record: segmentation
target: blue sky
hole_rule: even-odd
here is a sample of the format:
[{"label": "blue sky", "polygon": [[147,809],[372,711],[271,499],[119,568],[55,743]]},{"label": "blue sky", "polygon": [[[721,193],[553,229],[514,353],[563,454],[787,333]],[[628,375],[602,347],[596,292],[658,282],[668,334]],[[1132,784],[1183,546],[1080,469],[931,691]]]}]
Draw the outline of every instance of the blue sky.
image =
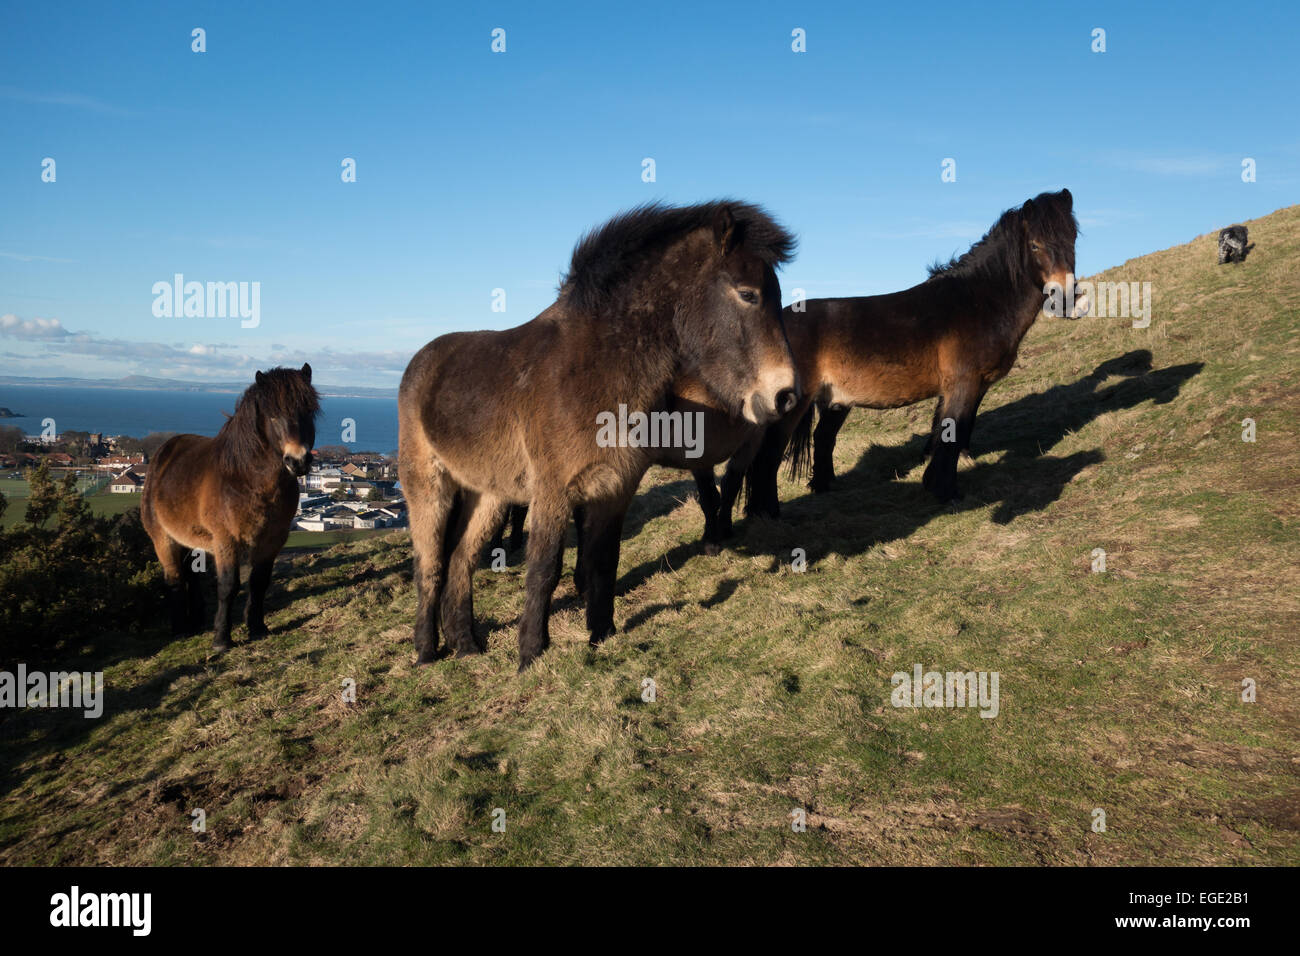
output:
[{"label": "blue sky", "polygon": [[[1137,4],[494,4],[186,4],[10,4],[0,34],[0,363],[10,375],[110,377],[139,374],[195,380],[250,380],[255,367],[312,361],[319,383],[394,386],[411,353],[447,330],[516,326],[548,305],[576,238],[618,210],[654,198],[682,204],[727,195],[762,202],[801,237],[798,259],[781,274],[784,291],[802,287],[809,296],[884,293],[922,280],[927,262],[967,249],[1004,210],[1043,190],[1071,187],[1081,223],[1078,268],[1082,275],[1298,201],[1300,174],[1296,5],[1183,3],[1171,11]],[[152,285],[178,273],[190,280],[260,282],[262,311],[257,329],[230,318],[155,318]],[[206,29],[207,52],[191,52],[192,28]],[[340,181],[343,158],[357,160],[357,182]],[[1242,158],[1256,160],[1257,182],[1241,182]],[[506,30],[506,53],[491,52],[492,29]],[[792,52],[792,29],[806,30],[807,53]],[[56,160],[56,182],[41,182],[43,158]],[[941,162],[956,159],[956,182],[941,182]],[[492,289],[506,289],[506,312],[492,312]],[[656,182],[641,181],[644,157],[656,160]],[[1106,53],[1091,52],[1096,27],[1106,30]]]}]

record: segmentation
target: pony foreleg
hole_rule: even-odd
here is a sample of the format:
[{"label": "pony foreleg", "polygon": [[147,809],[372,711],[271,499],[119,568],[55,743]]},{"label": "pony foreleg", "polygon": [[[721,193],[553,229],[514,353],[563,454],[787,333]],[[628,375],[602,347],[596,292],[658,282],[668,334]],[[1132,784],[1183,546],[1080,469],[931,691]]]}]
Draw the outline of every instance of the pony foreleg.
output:
[{"label": "pony foreleg", "polygon": [[[755,458],[766,439],[766,432],[759,432],[756,436],[745,443],[728,461],[724,471],[717,511],[717,534],[720,541],[734,536],[732,515],[736,498],[747,480],[751,482],[751,495],[753,492],[755,476],[749,472]],[[775,484],[776,476],[774,471],[770,477]],[[775,498],[775,489],[771,492]]]},{"label": "pony foreleg", "polygon": [[214,554],[218,584],[217,590],[218,602],[214,625],[213,650],[219,652],[227,651],[232,647],[231,634],[231,618],[232,606],[239,588],[239,561],[233,545],[219,545]]},{"label": "pony foreleg", "polygon": [[721,552],[721,536],[719,532],[719,507],[721,499],[716,483],[713,468],[694,470],[692,474],[696,482],[699,503],[704,516],[703,548],[705,555],[716,556]]},{"label": "pony foreleg", "polygon": [[518,636],[521,671],[531,664],[549,644],[548,621],[551,597],[559,581],[565,536],[570,512],[568,505],[562,500],[535,498],[531,507],[531,527],[527,546],[526,599]]},{"label": "pony foreleg", "polygon": [[470,495],[467,491],[464,503],[464,511],[467,516],[465,527],[448,561],[446,577],[440,604],[442,627],[448,644],[459,657],[486,651],[486,637],[475,637],[473,626],[472,575],[485,545],[505,520],[507,504],[502,499],[478,495]]},{"label": "pony foreleg", "polygon": [[409,469],[403,474],[403,484],[407,490],[417,601],[414,641],[418,664],[427,664],[436,660],[439,647],[438,617],[446,567],[445,546],[457,491],[445,472],[438,468],[432,474],[422,473]]},{"label": "pony foreleg", "polygon": [[963,383],[944,393],[936,412],[930,442],[933,453],[922,477],[922,485],[941,501],[950,501],[961,497],[956,485],[956,473],[959,456],[968,445],[977,409],[983,392],[977,383]]},{"label": "pony foreleg", "polygon": [[266,636],[269,632],[264,619],[264,598],[270,582],[274,561],[274,557],[254,564],[251,568],[248,585],[248,595],[245,610],[245,622],[250,640]]},{"label": "pony foreleg", "polygon": [[745,474],[748,488],[745,510],[747,516],[764,516],[775,519],[780,517],[780,503],[777,489],[779,468],[794,425],[807,409],[800,408],[785,419],[769,426]]},{"label": "pony foreleg", "polygon": [[846,420],[850,408],[846,406],[819,408],[819,418],[813,437],[814,448],[811,479],[808,486],[815,494],[828,491],[835,477],[833,461],[833,456],[838,432]]}]

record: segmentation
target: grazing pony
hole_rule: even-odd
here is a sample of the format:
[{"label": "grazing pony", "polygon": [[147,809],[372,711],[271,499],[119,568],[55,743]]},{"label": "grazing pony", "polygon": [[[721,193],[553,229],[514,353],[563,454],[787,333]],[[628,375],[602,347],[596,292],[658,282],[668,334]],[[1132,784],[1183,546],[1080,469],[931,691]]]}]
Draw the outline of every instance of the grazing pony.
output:
[{"label": "grazing pony", "polygon": [[555,303],[531,321],[513,329],[447,334],[415,354],[399,389],[399,471],[409,508],[417,594],[414,640],[418,663],[431,662],[438,654],[440,624],[450,648],[460,655],[483,652],[485,642],[474,634],[471,577],[483,547],[500,525],[509,504],[530,504],[525,606],[519,628],[519,666],[525,668],[549,645],[549,604],[558,580],[567,523],[575,506],[581,506],[589,562],[587,623],[592,644],[613,633],[613,591],[623,517],[654,450],[632,440],[602,440],[603,416],[667,411],[673,383],[687,375],[700,383],[713,404],[758,426],[775,421],[797,398],[798,386],[782,323],[776,267],[792,255],[794,238],[759,208],[742,202],[719,201],[687,207],[643,206],[617,216],[579,241]]},{"label": "grazing pony", "polygon": [[[1003,214],[986,235],[961,257],[931,268],[928,280],[904,291],[876,296],[806,300],[802,313],[787,307],[783,315],[805,395],[794,409],[770,429],[746,477],[749,512],[778,516],[777,469],[787,447],[793,476],[807,471],[814,404],[820,412],[811,464],[811,489],[824,492],[833,478],[832,456],[836,435],[851,407],[898,408],[938,395],[927,453],[933,454],[923,476],[923,486],[942,501],[960,497],[955,482],[959,454],[968,450],[977,409],[988,388],[1012,369],[1021,340],[1043,310],[1062,316],[1074,281],[1076,226],[1069,189],[1044,193]],[[730,470],[723,484],[722,507],[728,514],[741,482]],[[1085,295],[1075,302],[1068,318],[1079,318],[1089,310]]]},{"label": "grazing pony", "polygon": [[216,564],[218,603],[214,627],[213,649],[220,652],[231,648],[231,606],[238,589],[241,565],[250,566],[245,622],[251,639],[265,635],[264,598],[277,554],[285,542],[300,499],[297,477],[308,473],[320,398],[311,384],[311,367],[305,363],[301,370],[278,368],[256,373],[255,383],[246,390],[216,437],[177,434],[162,445],[148,468],[140,508],[143,525],[151,538],[171,592],[172,634],[194,633],[204,627],[199,573],[193,569],[192,551],[212,553]]},{"label": "grazing pony", "polygon": [[1254,244],[1247,244],[1248,232],[1247,227],[1240,225],[1232,225],[1221,230],[1218,239],[1218,264],[1244,262],[1250,251],[1254,248]]}]

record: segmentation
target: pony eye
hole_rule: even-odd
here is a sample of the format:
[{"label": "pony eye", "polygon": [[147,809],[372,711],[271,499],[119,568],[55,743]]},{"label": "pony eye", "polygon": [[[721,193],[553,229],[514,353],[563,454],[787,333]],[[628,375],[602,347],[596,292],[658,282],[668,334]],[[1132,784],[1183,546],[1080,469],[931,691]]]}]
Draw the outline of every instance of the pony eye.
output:
[{"label": "pony eye", "polygon": [[758,295],[755,291],[748,289],[738,290],[738,295],[744,302],[752,304],[757,303],[758,299]]}]

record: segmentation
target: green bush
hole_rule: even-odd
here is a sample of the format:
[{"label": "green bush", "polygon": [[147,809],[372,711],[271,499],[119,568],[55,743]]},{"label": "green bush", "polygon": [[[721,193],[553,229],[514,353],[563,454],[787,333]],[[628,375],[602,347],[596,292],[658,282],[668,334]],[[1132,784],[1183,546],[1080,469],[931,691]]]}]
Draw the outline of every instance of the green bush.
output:
[{"label": "green bush", "polygon": [[0,531],[0,667],[17,661],[54,660],[69,649],[79,649],[113,631],[134,631],[154,626],[161,620],[163,587],[151,544],[141,524],[138,507],[112,517],[95,517],[70,474],[58,483],[51,478],[47,464],[43,463],[27,475],[31,490],[24,521],[8,531]]}]

